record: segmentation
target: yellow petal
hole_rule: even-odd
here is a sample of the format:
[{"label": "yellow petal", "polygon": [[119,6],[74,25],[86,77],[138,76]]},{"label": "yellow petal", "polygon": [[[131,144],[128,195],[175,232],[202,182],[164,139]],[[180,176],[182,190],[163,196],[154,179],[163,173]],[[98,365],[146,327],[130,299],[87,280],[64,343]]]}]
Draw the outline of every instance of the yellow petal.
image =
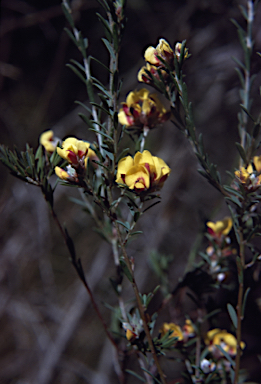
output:
[{"label": "yellow petal", "polygon": [[156,49],[158,53],[159,54],[157,55],[162,54],[164,55],[164,51],[169,53],[173,53],[173,51],[168,42],[164,39],[160,39],[159,42],[159,43],[156,48]]},{"label": "yellow petal", "polygon": [[151,111],[151,107],[152,108],[154,103],[150,100],[149,99],[145,99],[142,104],[142,110],[143,114],[148,115],[149,115]]},{"label": "yellow petal", "polygon": [[223,220],[215,222],[216,223],[209,221],[208,223],[207,221],[207,226],[213,230],[216,234],[221,234],[219,233],[226,235],[229,233],[233,225],[231,217],[225,217]]},{"label": "yellow petal", "polygon": [[150,165],[154,166],[153,158],[151,154],[148,150],[144,150],[141,154],[141,152],[137,152],[134,157],[134,164],[143,164],[148,163]]},{"label": "yellow petal", "polygon": [[133,159],[131,156],[128,156],[121,159],[118,164],[118,168],[116,178],[116,182],[119,183],[124,184],[124,182],[121,176],[124,175],[126,175],[127,172],[133,165],[134,164]]},{"label": "yellow petal", "polygon": [[139,98],[136,91],[132,91],[127,95],[126,102],[127,106],[130,107],[131,107],[131,105],[138,102],[139,100]]},{"label": "yellow petal", "polygon": [[170,338],[175,338],[177,337],[179,341],[182,341],[183,339],[183,334],[181,329],[180,326],[174,323],[164,323],[161,329],[161,332],[164,336],[168,331],[172,331],[172,335],[171,333]]},{"label": "yellow petal", "polygon": [[63,180],[67,180],[70,177],[68,173],[61,168],[57,166],[55,168],[55,172],[58,177]]},{"label": "yellow petal", "polygon": [[58,139],[54,139],[54,134],[52,130],[48,130],[48,131],[42,133],[40,136],[39,140],[40,144],[44,146],[45,150],[48,152],[54,152],[55,149],[58,142]]},{"label": "yellow petal", "polygon": [[150,186],[150,178],[149,173],[145,167],[141,165],[133,165],[128,171],[125,176],[125,182],[127,186],[131,189],[148,189]]},{"label": "yellow petal", "polygon": [[261,173],[261,156],[254,156],[253,161],[257,172],[260,173]]},{"label": "yellow petal", "polygon": [[169,167],[167,165],[162,159],[157,157],[153,157],[153,161],[154,163],[156,176],[155,180],[157,180],[161,178],[166,175],[168,175],[171,171]]},{"label": "yellow petal", "polygon": [[127,125],[128,127],[129,123],[127,117],[125,113],[122,108],[119,111],[118,115],[118,119],[119,123],[123,125]]},{"label": "yellow petal", "polygon": [[143,77],[143,76],[148,77],[147,73],[146,73],[145,69],[147,69],[144,65],[139,71],[137,75],[137,78],[139,82],[144,82]]},{"label": "yellow petal", "polygon": [[57,147],[57,152],[59,156],[65,159],[67,159],[67,154],[65,150],[59,147]]},{"label": "yellow petal", "polygon": [[155,65],[159,64],[159,59],[155,56],[158,55],[157,50],[153,47],[151,46],[147,48],[145,52],[144,57],[146,61],[153,65]]},{"label": "yellow petal", "polygon": [[144,100],[148,99],[150,93],[148,89],[144,88],[142,88],[138,91],[137,92],[137,96],[139,100]]}]

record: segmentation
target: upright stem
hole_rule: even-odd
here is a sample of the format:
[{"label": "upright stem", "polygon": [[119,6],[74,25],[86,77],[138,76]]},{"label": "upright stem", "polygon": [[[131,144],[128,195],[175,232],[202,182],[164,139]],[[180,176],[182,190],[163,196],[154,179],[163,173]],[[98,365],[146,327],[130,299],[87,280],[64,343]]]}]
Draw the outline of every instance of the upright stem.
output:
[{"label": "upright stem", "polygon": [[161,368],[156,352],[150,332],[147,322],[145,312],[141,300],[138,287],[135,280],[134,275],[132,268],[131,263],[128,256],[122,239],[118,223],[116,221],[115,223],[115,227],[117,232],[119,244],[121,248],[123,254],[124,260],[130,272],[132,277],[132,281],[131,282],[137,303],[139,312],[143,323],[144,332],[145,332],[149,345],[154,361],[161,379],[162,384],[166,384],[165,376]]},{"label": "upright stem", "polygon": [[[250,66],[251,62],[250,62],[252,50],[252,26],[254,18],[254,13],[253,4],[252,0],[247,0],[247,22],[246,45],[245,59],[244,72],[244,86],[242,90],[242,99],[241,97],[243,107],[248,111],[249,109],[249,102],[251,83],[250,70]],[[239,126],[239,131],[241,138],[241,145],[245,150],[246,142],[246,136],[248,119],[248,115],[243,111],[241,111],[241,119],[242,123]],[[240,166],[243,166],[243,161],[240,157]]]},{"label": "upright stem", "polygon": [[234,380],[233,384],[238,384],[239,371],[240,367],[241,347],[241,333],[243,316],[242,311],[243,300],[244,284],[243,273],[245,265],[245,248],[242,230],[242,228],[240,228],[239,237],[240,235],[240,265],[238,262],[238,276],[239,284],[238,295],[237,308],[236,306],[237,314],[237,328],[236,332],[237,344],[237,350],[235,362],[235,371]]}]

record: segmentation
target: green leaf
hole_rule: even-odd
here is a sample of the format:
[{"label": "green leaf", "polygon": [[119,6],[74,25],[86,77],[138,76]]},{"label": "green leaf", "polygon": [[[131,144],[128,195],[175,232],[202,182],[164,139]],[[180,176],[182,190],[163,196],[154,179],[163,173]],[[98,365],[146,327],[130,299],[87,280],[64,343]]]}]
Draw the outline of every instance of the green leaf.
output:
[{"label": "green leaf", "polygon": [[131,272],[128,267],[124,259],[121,256],[120,260],[120,264],[122,268],[123,272],[128,279],[131,283],[133,282],[133,278]]},{"label": "green leaf", "polygon": [[237,314],[233,306],[229,303],[228,302],[227,307],[228,311],[232,322],[235,328],[236,330],[237,328],[238,321],[237,317]]},{"label": "green leaf", "polygon": [[238,75],[240,82],[242,88],[244,88],[245,84],[244,85],[245,81],[243,75],[239,68],[236,67],[235,69]]},{"label": "green leaf", "polygon": [[230,197],[225,197],[226,200],[229,201],[233,202],[235,204],[239,207],[241,208],[242,204],[240,200],[234,196],[231,195]]},{"label": "green leaf", "polygon": [[119,48],[119,43],[118,30],[117,25],[115,22],[113,25],[113,43],[115,52],[118,52]]},{"label": "green leaf", "polygon": [[95,102],[95,99],[93,89],[92,81],[89,79],[88,79],[86,84],[87,86],[87,91],[89,98],[90,102],[93,103]]},{"label": "green leaf", "polygon": [[104,8],[106,12],[110,12],[110,8],[106,0],[97,0],[100,5]]},{"label": "green leaf", "polygon": [[110,116],[111,115],[110,111],[106,109],[101,105],[97,103],[93,102],[90,103],[101,111],[105,113]]},{"label": "green leaf", "polygon": [[253,117],[245,107],[243,104],[240,104],[241,109],[242,109],[253,122],[255,122],[255,119]]},{"label": "green leaf", "polygon": [[116,222],[126,228],[128,232],[130,229],[130,225],[128,221],[125,222],[125,223],[119,220],[116,220]]},{"label": "green leaf", "polygon": [[232,57],[232,58],[236,63],[239,67],[241,67],[245,72],[246,68],[245,65],[239,60],[235,57]]},{"label": "green leaf", "polygon": [[110,93],[108,92],[104,86],[99,84],[95,82],[94,81],[93,86],[94,86],[99,89],[103,92],[105,96],[108,96],[106,97],[110,99],[112,98]]},{"label": "green leaf", "polygon": [[246,155],[244,148],[239,144],[241,143],[236,142],[235,144],[237,148],[239,153],[245,164],[247,164],[248,163]]},{"label": "green leaf", "polygon": [[141,381],[145,383],[146,383],[146,380],[142,377],[133,371],[128,369],[127,369],[124,371],[132,375]]},{"label": "green leaf", "polygon": [[220,345],[216,345],[216,346],[222,353],[230,363],[232,367],[235,367],[235,362],[231,357]]},{"label": "green leaf", "polygon": [[107,39],[103,38],[100,40],[102,40],[106,47],[109,53],[112,58],[112,59],[116,61],[116,58],[114,50],[111,44]]},{"label": "green leaf", "polygon": [[92,114],[92,110],[84,104],[83,103],[79,101],[75,101],[75,103],[80,105],[85,109],[91,114]]},{"label": "green leaf", "polygon": [[63,12],[71,27],[74,28],[74,23],[72,15],[71,10],[67,2],[67,1],[61,4]]},{"label": "green leaf", "polygon": [[151,376],[156,383],[161,384],[161,382],[148,370],[143,367],[141,367],[141,369]]},{"label": "green leaf", "polygon": [[102,66],[110,73],[111,73],[111,70],[103,63],[94,57],[93,56],[89,56],[88,58],[89,64],[91,61],[92,60],[98,63]]},{"label": "green leaf", "polygon": [[65,31],[69,37],[78,48],[78,44],[76,39],[72,32],[67,28],[64,28]]},{"label": "green leaf", "polygon": [[82,113],[78,113],[78,114],[81,118],[89,127],[89,128],[93,128],[92,120],[89,119],[86,115]]},{"label": "green leaf", "polygon": [[244,16],[245,20],[248,20],[248,16],[246,8],[241,5],[239,5],[239,7],[243,16]]},{"label": "green leaf", "polygon": [[66,64],[66,66],[70,68],[85,84],[86,82],[86,80],[84,76],[79,72],[77,68],[71,64]]},{"label": "green leaf", "polygon": [[103,25],[107,40],[108,39],[111,43],[112,41],[112,34],[108,20],[104,19],[103,16],[102,16],[98,13],[96,13],[97,16],[99,20]]}]

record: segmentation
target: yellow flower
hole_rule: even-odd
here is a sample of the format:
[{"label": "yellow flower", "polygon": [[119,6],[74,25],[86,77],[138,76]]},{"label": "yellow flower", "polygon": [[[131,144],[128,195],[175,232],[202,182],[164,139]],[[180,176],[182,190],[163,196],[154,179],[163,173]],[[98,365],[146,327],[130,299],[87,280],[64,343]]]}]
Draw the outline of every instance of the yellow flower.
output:
[{"label": "yellow flower", "polygon": [[54,134],[52,130],[47,130],[49,131],[43,132],[40,136],[39,141],[41,145],[45,148],[46,151],[51,153],[54,152],[59,141],[59,139],[55,137],[54,138]]},{"label": "yellow flower", "polygon": [[170,169],[163,160],[157,157],[151,155],[149,151],[145,150],[143,153],[137,152],[133,158],[130,156],[125,157],[119,161],[117,174],[116,179],[117,184],[123,184],[127,185],[129,189],[134,189],[138,191],[149,190],[156,190],[160,189],[163,185],[168,176],[171,171]]},{"label": "yellow flower", "polygon": [[161,74],[161,78],[162,76],[164,80],[168,78],[169,75],[168,74],[163,68],[159,68],[155,66],[150,64],[147,61],[146,66],[143,66],[139,71],[137,77],[139,82],[143,82],[149,84],[151,83],[151,79],[147,72],[145,71],[149,71],[156,79],[160,80],[160,76],[158,72],[159,70]]},{"label": "yellow flower", "polygon": [[182,327],[183,333],[186,337],[191,337],[195,335],[195,330],[191,321],[192,320],[186,319],[185,322],[184,326]]},{"label": "yellow flower", "polygon": [[58,177],[62,180],[69,181],[76,181],[77,177],[77,175],[75,171],[72,167],[67,167],[67,171],[66,171],[61,168],[57,166],[55,168],[55,172]]},{"label": "yellow flower", "polygon": [[232,228],[233,223],[231,217],[225,217],[224,219],[220,221],[212,222],[211,221],[207,222],[207,226],[210,230],[211,234],[214,234],[219,236],[222,235],[228,235],[228,234]]},{"label": "yellow flower", "polygon": [[172,331],[172,334],[168,337],[173,338],[177,338],[179,342],[183,340],[183,334],[181,329],[180,326],[179,326],[174,323],[164,323],[160,331],[162,335],[165,335],[167,332]]},{"label": "yellow flower", "polygon": [[235,171],[235,175],[238,179],[245,187],[246,189],[250,190],[254,190],[261,186],[261,174],[260,176],[261,171],[261,156],[256,156],[253,158],[253,162],[255,169],[254,169],[252,164],[249,164],[246,168],[242,167],[241,166],[240,170]]},{"label": "yellow flower", "polygon": [[254,156],[253,161],[255,168],[255,169],[258,174],[261,173],[261,156]]},{"label": "yellow flower", "polygon": [[71,164],[75,166],[79,165],[83,167],[86,167],[87,162],[88,158],[93,158],[97,157],[94,151],[90,149],[90,143],[76,139],[77,138],[70,137],[65,140],[62,145],[62,148],[57,147],[57,152],[59,156],[66,160]]},{"label": "yellow flower", "polygon": [[128,341],[129,339],[129,341],[134,338],[136,338],[136,335],[132,330],[128,329],[126,331],[126,337]]},{"label": "yellow flower", "polygon": [[159,59],[157,56],[161,56],[160,57],[171,65],[173,65],[174,55],[174,53],[168,42],[164,39],[160,39],[158,44],[155,48],[151,46],[146,49],[144,56],[145,60],[150,64],[156,66],[162,66],[163,64]]},{"label": "yellow flower", "polygon": [[[177,44],[176,42],[175,49],[175,54],[178,60],[179,60],[180,56],[181,49],[182,43],[178,42]],[[186,47],[184,50],[184,59],[188,58],[188,50]]]},{"label": "yellow flower", "polygon": [[[207,337],[206,335],[205,343],[209,346],[208,349],[212,352],[218,357],[222,357],[222,352],[216,347],[217,345],[221,346],[223,350],[229,354],[229,355],[234,356],[236,355],[237,347],[237,342],[236,338],[225,330],[221,330],[217,328],[207,332]],[[240,345],[241,349],[245,349],[245,343],[241,341]]]},{"label": "yellow flower", "polygon": [[131,91],[128,95],[125,102],[119,112],[118,115],[119,122],[123,125],[130,127],[144,128],[151,129],[156,125],[165,121],[170,117],[170,112],[165,109],[165,108],[159,100],[156,94],[150,94],[148,90],[143,88],[138,91]]},{"label": "yellow flower", "polygon": [[[162,81],[162,77],[165,83],[169,76],[169,71],[174,71],[174,57],[176,56],[177,60],[180,61],[180,53],[182,44],[178,42],[175,46],[175,53],[173,50],[165,39],[160,39],[158,44],[155,48],[151,46],[147,48],[145,52],[144,57],[146,61],[146,65],[141,68],[138,73],[138,81],[147,83],[153,85],[151,78],[146,71],[150,72],[152,76],[161,81]],[[185,48],[184,53],[184,59],[188,58],[189,54],[187,48]],[[164,60],[164,62],[159,59],[159,57]]]}]

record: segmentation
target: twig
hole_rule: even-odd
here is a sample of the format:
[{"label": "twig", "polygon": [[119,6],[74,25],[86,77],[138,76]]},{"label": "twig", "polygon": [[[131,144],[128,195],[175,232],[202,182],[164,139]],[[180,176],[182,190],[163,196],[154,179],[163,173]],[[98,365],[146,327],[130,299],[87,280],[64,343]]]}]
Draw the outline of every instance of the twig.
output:
[{"label": "twig", "polygon": [[132,268],[131,263],[128,256],[122,239],[118,223],[116,221],[115,223],[115,227],[117,231],[119,244],[121,248],[123,254],[124,260],[132,277],[132,281],[131,282],[137,303],[139,312],[142,320],[143,322],[143,326],[149,345],[154,361],[161,379],[162,383],[162,384],[166,384],[165,376],[161,368],[156,352],[150,332],[147,322],[145,312],[140,298],[139,291],[138,287],[135,280],[134,275]]}]

